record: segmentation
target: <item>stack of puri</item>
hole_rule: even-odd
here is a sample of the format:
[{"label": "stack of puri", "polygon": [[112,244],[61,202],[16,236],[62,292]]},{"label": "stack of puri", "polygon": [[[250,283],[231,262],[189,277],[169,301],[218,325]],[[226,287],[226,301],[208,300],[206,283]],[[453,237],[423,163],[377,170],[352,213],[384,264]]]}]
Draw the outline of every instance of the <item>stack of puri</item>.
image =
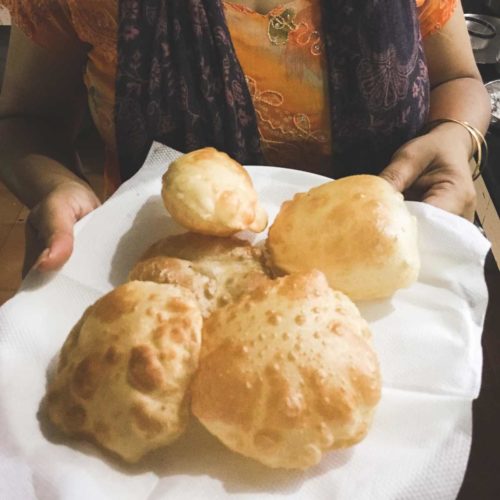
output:
[{"label": "stack of puri", "polygon": [[408,212],[401,196],[382,179],[372,176],[356,176],[326,183],[284,203],[270,230],[264,249],[255,247],[235,234],[241,231],[264,231],[268,220],[246,170],[234,160],[210,147],[187,154],[172,163],[163,177],[162,197],[169,214],[189,231],[160,239],[141,256],[129,274],[129,281],[111,291],[87,309],[63,344],[56,374],[49,383],[46,405],[50,420],[64,433],[93,441],[128,462],[136,462],[152,450],[170,444],[186,429],[190,413],[194,414],[206,429],[232,450],[274,468],[306,469],[318,463],[325,452],[358,444],[368,433],[381,392],[380,368],[368,324],[352,301],[387,297],[416,280],[419,266],[415,220]]}]

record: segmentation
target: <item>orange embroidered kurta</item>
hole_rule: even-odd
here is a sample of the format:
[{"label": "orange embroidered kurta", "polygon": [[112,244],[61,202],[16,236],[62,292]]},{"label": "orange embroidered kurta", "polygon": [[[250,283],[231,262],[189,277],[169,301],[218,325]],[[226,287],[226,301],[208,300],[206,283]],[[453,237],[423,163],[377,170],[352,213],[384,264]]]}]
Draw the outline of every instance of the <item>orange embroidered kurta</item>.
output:
[{"label": "orange embroidered kurta", "polygon": [[[330,118],[324,53],[321,38],[319,1],[315,0],[284,0],[280,6],[265,14],[260,14],[239,4],[224,2],[225,15],[235,49],[246,78],[256,112],[263,153],[269,164],[305,169],[322,173],[329,164],[330,144]],[[88,47],[88,63],[83,77],[87,88],[90,112],[106,147],[105,179],[107,194],[111,193],[120,183],[115,140],[114,117],[118,4],[116,0],[34,0],[22,2],[15,0],[0,0],[10,10],[14,23],[37,43],[47,48],[56,50],[77,45]],[[458,0],[416,0],[423,37],[441,28],[451,16]]]}]

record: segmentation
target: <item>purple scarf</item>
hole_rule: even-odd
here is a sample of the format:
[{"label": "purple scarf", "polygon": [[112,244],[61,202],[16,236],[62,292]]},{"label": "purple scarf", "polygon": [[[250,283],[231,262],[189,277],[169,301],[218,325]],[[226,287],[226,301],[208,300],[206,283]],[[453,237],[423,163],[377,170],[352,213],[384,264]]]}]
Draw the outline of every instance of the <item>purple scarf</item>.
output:
[{"label": "purple scarf", "polygon": [[[184,152],[211,145],[245,164],[264,164],[253,104],[227,28],[221,0],[119,0],[118,66],[115,113],[117,142],[122,180],[129,178],[140,168],[154,139]],[[377,173],[386,165],[397,148],[415,136],[425,121],[429,102],[429,83],[414,0],[317,0],[322,2],[323,35],[328,66],[332,139],[332,177],[358,173]]]}]

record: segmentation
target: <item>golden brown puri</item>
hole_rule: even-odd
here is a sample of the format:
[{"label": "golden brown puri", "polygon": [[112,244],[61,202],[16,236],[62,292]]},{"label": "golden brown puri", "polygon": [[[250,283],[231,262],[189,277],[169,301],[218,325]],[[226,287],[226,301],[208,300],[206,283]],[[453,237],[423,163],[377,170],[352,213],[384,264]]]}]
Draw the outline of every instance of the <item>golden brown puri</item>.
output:
[{"label": "golden brown puri", "polygon": [[249,242],[232,237],[224,238],[193,233],[186,233],[165,238],[154,244],[141,258],[129,275],[130,280],[146,280],[162,283],[170,283],[186,287],[192,291],[198,300],[203,317],[207,317],[215,308],[223,306],[251,290],[268,278],[263,262],[262,250],[252,246]]},{"label": "golden brown puri", "polygon": [[177,285],[184,287],[192,291],[196,298],[203,317],[209,315],[215,306],[217,287],[216,279],[210,275],[206,275],[200,272],[193,263],[185,260],[169,257],[157,256],[138,262],[132,270],[129,276],[129,280],[150,281],[158,283]]},{"label": "golden brown puri", "polygon": [[198,363],[201,340],[202,317],[193,294],[185,288],[148,282],[133,281],[120,286],[104,296],[88,309],[72,330],[61,350],[57,372],[48,389],[46,404],[50,420],[66,434],[86,437],[130,462],[136,462],[149,451],[168,444],[177,438],[186,428],[189,413],[187,390]]},{"label": "golden brown puri", "polygon": [[298,194],[290,201],[285,202],[269,231],[267,246],[273,264],[282,271],[293,272],[318,269],[325,273],[331,287],[344,293],[354,300],[385,298],[392,295],[397,289],[409,286],[417,279],[420,266],[417,237],[417,219],[410,214],[404,202],[402,194],[396,191],[388,182],[377,176],[357,175],[326,183],[307,192]]},{"label": "golden brown puri", "polygon": [[251,179],[246,170],[237,162],[224,153],[220,152],[213,148],[207,147],[184,155],[172,162],[162,179],[162,198],[165,206],[172,218],[187,229],[198,233],[219,236],[227,236],[243,230],[262,232],[267,225],[267,214],[260,204]]},{"label": "golden brown puri", "polygon": [[380,393],[381,381],[377,357],[372,347],[370,330],[354,304],[343,294],[332,290],[320,271],[288,275],[269,282],[232,304],[217,310],[204,322],[200,365],[192,385],[192,411],[207,429],[231,449],[271,467],[305,468],[318,464],[324,451],[354,445],[367,434]]}]

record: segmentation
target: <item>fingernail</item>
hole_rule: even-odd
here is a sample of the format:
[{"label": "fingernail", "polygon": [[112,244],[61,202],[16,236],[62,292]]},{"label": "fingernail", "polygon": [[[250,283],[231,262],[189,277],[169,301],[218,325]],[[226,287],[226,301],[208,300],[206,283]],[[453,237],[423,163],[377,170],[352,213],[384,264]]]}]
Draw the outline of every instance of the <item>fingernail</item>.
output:
[{"label": "fingernail", "polygon": [[50,249],[48,248],[46,248],[40,255],[37,260],[33,266],[34,269],[38,269],[44,260],[48,259],[50,255]]}]

